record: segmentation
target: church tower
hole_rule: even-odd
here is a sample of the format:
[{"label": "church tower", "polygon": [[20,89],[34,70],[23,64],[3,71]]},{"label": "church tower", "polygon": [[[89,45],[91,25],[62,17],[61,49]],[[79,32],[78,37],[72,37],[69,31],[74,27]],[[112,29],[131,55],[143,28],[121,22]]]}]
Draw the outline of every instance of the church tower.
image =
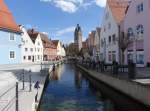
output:
[{"label": "church tower", "polygon": [[80,26],[79,25],[78,23],[76,29],[75,27],[74,38],[74,43],[76,46],[79,52],[81,50],[82,46],[82,31]]}]

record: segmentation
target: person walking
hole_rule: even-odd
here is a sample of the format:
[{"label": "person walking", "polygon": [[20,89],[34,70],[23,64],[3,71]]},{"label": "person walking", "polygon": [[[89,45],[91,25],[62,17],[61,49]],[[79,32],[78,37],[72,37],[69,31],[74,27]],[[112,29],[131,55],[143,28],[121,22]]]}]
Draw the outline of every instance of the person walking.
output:
[{"label": "person walking", "polygon": [[36,87],[37,91],[35,98],[35,102],[38,102],[38,89],[41,87],[39,86],[40,82],[38,81],[37,81],[34,86],[35,89]]}]

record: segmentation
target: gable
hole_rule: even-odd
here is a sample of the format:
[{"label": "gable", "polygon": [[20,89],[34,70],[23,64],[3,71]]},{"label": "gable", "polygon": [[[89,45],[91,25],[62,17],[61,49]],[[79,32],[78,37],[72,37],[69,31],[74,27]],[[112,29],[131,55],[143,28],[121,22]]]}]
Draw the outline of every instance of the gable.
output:
[{"label": "gable", "polygon": [[[111,33],[116,31],[117,29],[118,31],[118,24],[116,23],[115,18],[114,18],[110,9],[108,5],[108,3],[105,8],[104,13],[102,24],[100,35],[101,37],[105,37],[106,32],[107,33]],[[106,36],[108,36],[107,34]],[[110,25],[112,26],[109,26]]]},{"label": "gable", "polygon": [[108,0],[107,3],[112,13],[112,15],[114,18],[117,24],[119,24],[123,21],[126,14],[126,11],[129,4],[129,0]]},{"label": "gable", "polygon": [[43,49],[43,45],[42,40],[40,36],[40,35],[39,33],[35,41],[35,45],[39,47],[42,47]]}]

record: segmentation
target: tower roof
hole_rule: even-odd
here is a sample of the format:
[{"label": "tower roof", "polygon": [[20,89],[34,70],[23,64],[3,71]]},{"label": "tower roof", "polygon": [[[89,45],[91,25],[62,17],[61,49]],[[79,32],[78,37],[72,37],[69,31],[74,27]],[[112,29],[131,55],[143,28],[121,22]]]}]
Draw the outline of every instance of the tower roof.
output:
[{"label": "tower roof", "polygon": [[4,2],[4,0],[0,0],[0,29],[4,29],[9,30],[15,32],[21,32],[21,29],[20,31],[19,27],[15,21],[10,11]]},{"label": "tower roof", "polygon": [[79,32],[80,30],[81,32],[81,28],[79,24],[78,23],[75,29],[75,31]]}]

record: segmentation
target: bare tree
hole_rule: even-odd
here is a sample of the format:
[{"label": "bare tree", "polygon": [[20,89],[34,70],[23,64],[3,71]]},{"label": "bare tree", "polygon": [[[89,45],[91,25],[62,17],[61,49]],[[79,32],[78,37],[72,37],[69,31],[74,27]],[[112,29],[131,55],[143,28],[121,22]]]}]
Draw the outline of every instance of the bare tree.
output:
[{"label": "bare tree", "polygon": [[129,45],[129,44],[133,43],[132,42],[129,37],[128,34],[127,34],[123,32],[120,34],[119,42],[119,46],[121,50],[121,63],[124,64],[124,60],[125,58],[124,53],[127,48]]}]

